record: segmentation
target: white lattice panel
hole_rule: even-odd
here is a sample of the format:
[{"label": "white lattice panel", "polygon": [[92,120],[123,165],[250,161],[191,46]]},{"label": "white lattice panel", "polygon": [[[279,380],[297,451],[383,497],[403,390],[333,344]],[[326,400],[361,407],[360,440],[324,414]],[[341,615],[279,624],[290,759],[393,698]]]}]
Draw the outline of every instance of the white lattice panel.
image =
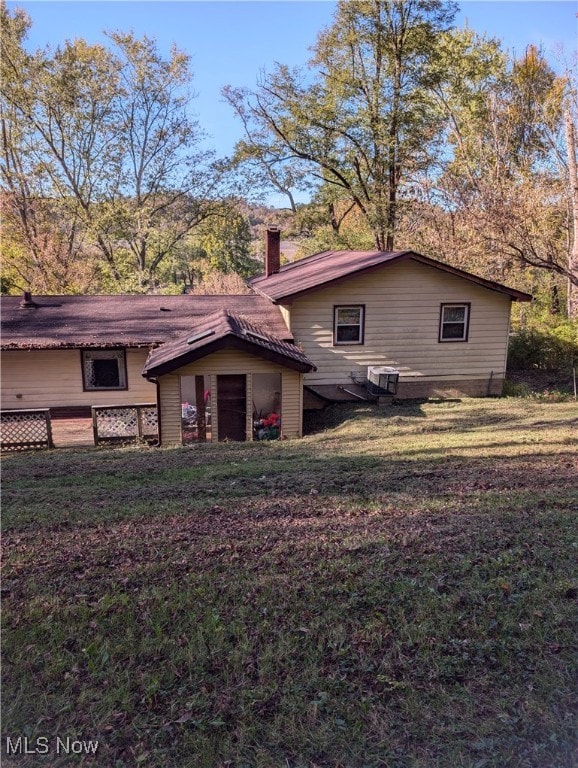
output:
[{"label": "white lattice panel", "polygon": [[2,450],[24,450],[30,448],[44,447],[48,448],[52,447],[52,442],[50,428],[50,418],[47,411],[33,411],[3,412],[0,417],[1,443]]},{"label": "white lattice panel", "polygon": [[138,437],[138,417],[136,409],[128,407],[125,409],[107,409],[99,410],[97,414],[97,425],[99,438],[114,437]]},{"label": "white lattice panel", "polygon": [[100,441],[118,441],[156,438],[158,434],[158,418],[156,406],[147,404],[123,406],[93,406],[93,424],[96,444]]},{"label": "white lattice panel", "polygon": [[144,408],[141,410],[142,426],[142,431],[143,435],[156,435],[158,432],[158,416],[156,407],[149,408]]}]

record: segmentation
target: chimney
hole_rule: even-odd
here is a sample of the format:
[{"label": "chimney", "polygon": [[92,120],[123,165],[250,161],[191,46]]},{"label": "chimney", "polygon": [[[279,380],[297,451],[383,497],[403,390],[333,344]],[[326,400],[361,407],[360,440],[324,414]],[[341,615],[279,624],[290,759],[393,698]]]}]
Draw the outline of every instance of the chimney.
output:
[{"label": "chimney", "polygon": [[31,309],[29,308],[34,308],[38,305],[33,301],[32,297],[32,293],[29,291],[24,291],[22,299],[20,303],[20,308]]},{"label": "chimney", "polygon": [[265,271],[267,278],[271,275],[279,272],[280,266],[280,229],[276,227],[269,227],[267,230],[266,251],[265,258]]}]

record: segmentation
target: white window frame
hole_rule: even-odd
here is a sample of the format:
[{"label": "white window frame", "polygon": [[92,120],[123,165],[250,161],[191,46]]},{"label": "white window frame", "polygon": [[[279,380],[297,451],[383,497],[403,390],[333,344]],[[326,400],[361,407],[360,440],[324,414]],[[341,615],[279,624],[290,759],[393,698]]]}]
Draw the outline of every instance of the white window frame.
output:
[{"label": "white window frame", "polygon": [[[360,345],[364,345],[365,305],[357,304],[353,305],[334,305],[333,335],[333,346]],[[358,338],[353,340],[338,340],[339,327],[355,327],[356,325],[359,329]],[[359,323],[349,323],[339,322],[339,314],[340,310],[359,310]]]},{"label": "white window frame", "polygon": [[[468,302],[449,302],[441,304],[440,312],[439,339],[439,343],[467,342],[469,337],[469,329],[471,310],[471,304]],[[463,321],[458,321],[445,318],[446,310],[457,309],[455,308],[464,309],[464,317]],[[444,336],[444,331],[447,326],[452,325],[457,325],[462,323],[463,327],[461,336]]]}]

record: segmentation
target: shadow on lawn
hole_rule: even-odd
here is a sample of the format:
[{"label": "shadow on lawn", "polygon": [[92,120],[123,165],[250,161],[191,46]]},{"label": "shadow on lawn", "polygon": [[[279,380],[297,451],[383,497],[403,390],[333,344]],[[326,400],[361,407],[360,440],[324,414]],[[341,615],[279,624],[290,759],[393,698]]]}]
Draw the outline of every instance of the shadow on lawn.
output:
[{"label": "shadow on lawn", "polygon": [[[17,530],[103,524],[124,520],[213,513],[232,516],[242,526],[245,515],[262,514],[285,503],[288,513],[302,518],[350,509],[364,511],[394,504],[407,510],[445,506],[454,510],[459,505],[472,507],[488,505],[484,495],[492,494],[498,505],[525,503],[530,511],[550,492],[575,497],[576,456],[571,447],[546,451],[547,441],[540,441],[540,454],[525,448],[522,442],[509,441],[495,446],[486,443],[458,448],[405,449],[403,458],[390,455],[315,454],[316,446],[279,444],[231,445],[225,450],[153,452],[120,451],[108,454],[103,464],[100,455],[87,455],[81,474],[66,474],[66,465],[39,468],[38,464],[49,460],[39,456],[30,457],[27,475],[12,471],[10,463],[5,467],[3,485],[3,526],[5,533]],[[508,446],[521,448],[516,455],[499,456],[492,453]],[[471,455],[481,448],[483,455]],[[192,455],[201,461],[192,464]]]},{"label": "shadow on lawn", "polygon": [[[277,575],[290,570],[299,562],[307,569],[323,568],[337,558],[387,550],[388,546],[412,547],[412,555],[438,552],[445,560],[458,539],[463,552],[474,557],[489,546],[499,552],[515,543],[515,527],[533,528],[532,538],[541,545],[556,536],[544,522],[552,513],[568,519],[578,502],[575,491],[575,456],[570,450],[553,454],[519,454],[491,462],[458,454],[422,461],[336,456],[319,458],[296,455],[269,471],[261,463],[260,474],[233,475],[229,464],[216,464],[192,483],[185,465],[174,466],[171,479],[152,473],[130,487],[107,488],[92,476],[74,497],[54,490],[23,498],[4,493],[4,523],[5,580],[18,601],[31,599],[28,588],[47,597],[57,590],[87,593],[117,584],[151,585],[166,580],[167,565],[173,581],[204,568],[229,573],[229,569],[259,572],[268,564]],[[137,474],[137,456],[125,456],[126,470]],[[58,546],[46,553],[46,537],[57,532]]]},{"label": "shadow on lawn", "polygon": [[[358,403],[334,404],[321,411],[304,411],[304,434],[312,435],[336,429],[345,425],[349,422],[356,423],[366,420],[370,423],[380,427],[411,427],[416,435],[422,433],[452,431],[457,433],[490,427],[498,431],[506,429],[520,431],[538,428],[542,431],[561,426],[560,421],[543,419],[528,423],[528,417],[525,409],[489,409],[486,402],[476,408],[470,408],[465,412],[458,409],[454,410],[453,406],[462,402],[458,399],[399,401],[391,405],[379,406],[370,403],[364,404]],[[427,406],[445,406],[444,410],[436,411],[435,418],[423,408]],[[568,426],[578,425],[578,419],[568,420]],[[511,402],[497,398],[497,402],[505,406]]]},{"label": "shadow on lawn", "polygon": [[395,417],[404,416],[410,418],[427,418],[422,407],[428,400],[413,400],[398,403],[387,406],[380,406],[370,403],[336,403],[321,410],[308,410],[304,412],[304,421],[303,426],[304,434],[313,434],[337,427],[352,419],[371,418],[377,421],[390,420]]}]

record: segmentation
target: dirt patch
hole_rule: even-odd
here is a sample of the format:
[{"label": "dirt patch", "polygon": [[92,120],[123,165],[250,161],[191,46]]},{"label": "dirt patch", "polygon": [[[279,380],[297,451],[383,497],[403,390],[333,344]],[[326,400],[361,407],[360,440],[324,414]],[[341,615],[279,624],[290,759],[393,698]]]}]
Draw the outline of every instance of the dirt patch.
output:
[{"label": "dirt patch", "polygon": [[542,393],[555,391],[572,395],[574,395],[574,376],[572,371],[544,370],[528,370],[526,371],[515,371],[507,373],[506,379],[516,384],[522,384],[527,386],[530,393]]}]

